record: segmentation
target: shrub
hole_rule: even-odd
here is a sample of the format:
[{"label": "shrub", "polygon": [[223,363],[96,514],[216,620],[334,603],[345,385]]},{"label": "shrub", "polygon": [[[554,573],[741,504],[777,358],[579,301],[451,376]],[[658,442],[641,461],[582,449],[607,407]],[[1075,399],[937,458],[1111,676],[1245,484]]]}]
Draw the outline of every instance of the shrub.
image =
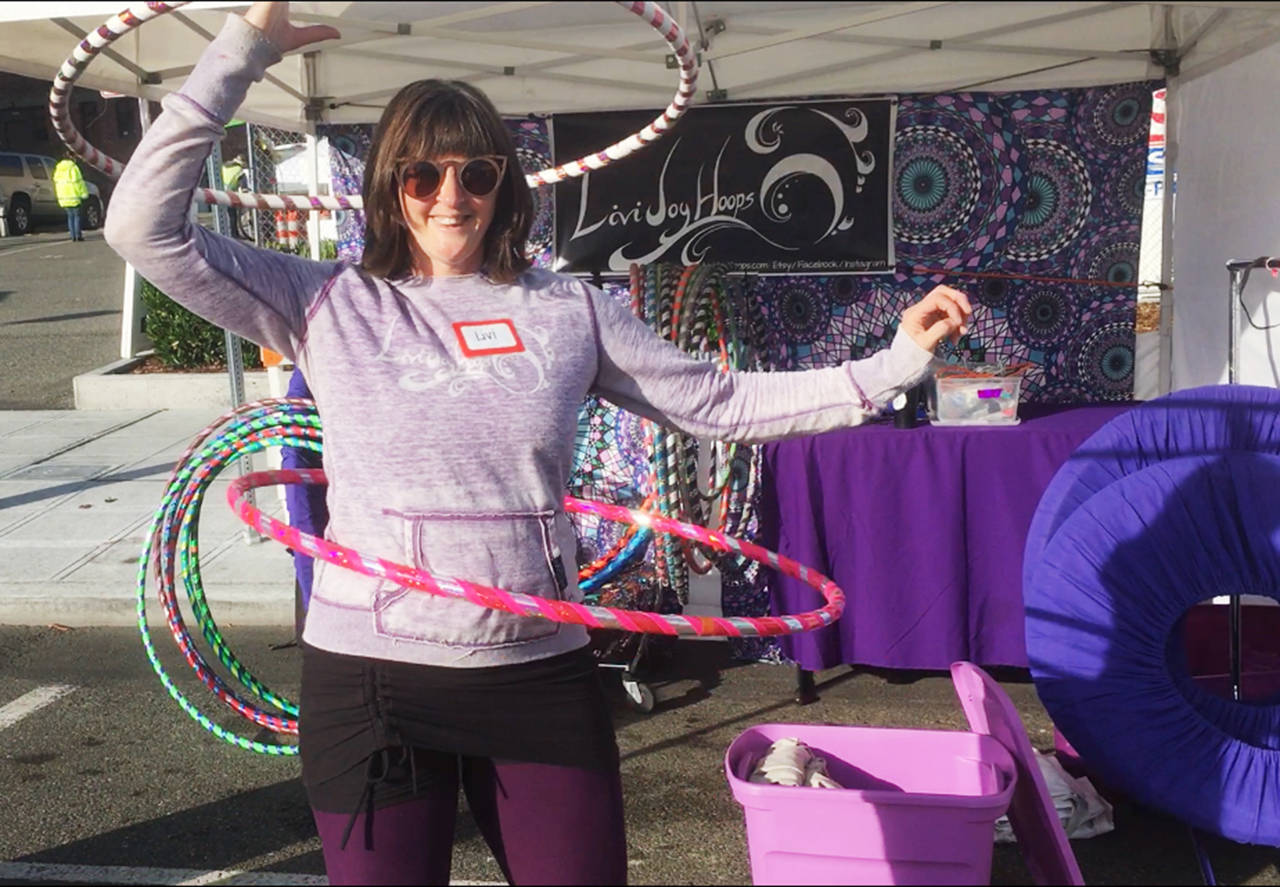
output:
[{"label": "shrub", "polygon": [[[194,314],[172,300],[144,278],[141,287],[141,297],[145,310],[142,329],[153,341],[156,355],[165,366],[177,369],[209,368],[226,365],[225,333],[222,329]],[[242,355],[245,368],[261,366],[260,347],[247,341],[242,341]]]},{"label": "shrub", "polygon": [[[153,341],[156,355],[165,366],[175,369],[226,367],[225,333],[222,329],[204,320],[175,302],[144,278],[142,282],[141,298],[145,308],[142,329]],[[242,339],[242,355],[245,368],[261,367],[260,346]],[[304,241],[292,249],[268,239],[266,247],[303,256],[309,256],[309,249]],[[337,259],[336,244],[331,240],[321,240],[321,259]]]}]

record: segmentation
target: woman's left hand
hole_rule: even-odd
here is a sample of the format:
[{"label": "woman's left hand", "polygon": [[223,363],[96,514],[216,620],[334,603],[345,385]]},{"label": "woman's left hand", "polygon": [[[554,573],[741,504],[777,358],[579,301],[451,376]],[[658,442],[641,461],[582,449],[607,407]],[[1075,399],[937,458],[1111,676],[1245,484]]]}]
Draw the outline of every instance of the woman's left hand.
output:
[{"label": "woman's left hand", "polygon": [[256,28],[283,54],[306,45],[324,40],[340,38],[341,34],[336,28],[326,25],[293,26],[288,20],[289,2],[269,2],[261,0],[252,5],[244,14],[245,21]]},{"label": "woman's left hand", "polygon": [[899,324],[923,350],[933,351],[945,338],[956,344],[961,336],[967,334],[972,317],[972,308],[967,296],[962,292],[940,284],[932,290],[922,299],[904,311]]}]

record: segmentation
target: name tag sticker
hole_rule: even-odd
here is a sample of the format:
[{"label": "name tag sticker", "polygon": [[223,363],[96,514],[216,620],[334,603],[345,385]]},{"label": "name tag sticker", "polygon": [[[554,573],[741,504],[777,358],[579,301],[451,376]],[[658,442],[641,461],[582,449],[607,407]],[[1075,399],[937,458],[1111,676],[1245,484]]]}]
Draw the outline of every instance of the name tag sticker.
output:
[{"label": "name tag sticker", "polygon": [[475,357],[522,352],[525,348],[510,318],[482,321],[453,323],[453,327],[463,355],[467,357]]}]

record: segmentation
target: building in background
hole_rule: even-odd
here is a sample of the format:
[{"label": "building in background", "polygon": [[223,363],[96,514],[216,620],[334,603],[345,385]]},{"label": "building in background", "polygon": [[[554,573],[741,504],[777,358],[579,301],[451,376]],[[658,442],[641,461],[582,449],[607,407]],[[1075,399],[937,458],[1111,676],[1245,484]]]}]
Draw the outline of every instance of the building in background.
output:
[{"label": "building in background", "polygon": [[[58,157],[63,147],[49,117],[50,82],[0,71],[0,151],[13,151]],[[114,158],[127,162],[141,138],[141,118],[139,101],[132,97],[105,98],[98,91],[74,86],[69,108],[72,122],[90,143]],[[115,181],[86,164],[80,164],[86,179],[98,185],[108,203]],[[152,115],[159,114],[159,104],[152,102]]]}]

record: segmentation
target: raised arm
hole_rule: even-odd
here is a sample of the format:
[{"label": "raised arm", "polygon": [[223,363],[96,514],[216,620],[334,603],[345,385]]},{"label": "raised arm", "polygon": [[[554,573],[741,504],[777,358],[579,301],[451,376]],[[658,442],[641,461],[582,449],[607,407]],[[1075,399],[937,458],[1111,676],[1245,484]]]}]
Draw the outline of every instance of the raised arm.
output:
[{"label": "raised arm", "polygon": [[711,363],[695,359],[659,337],[615,300],[592,289],[599,348],[595,393],[626,409],[689,434],[729,441],[754,443],[856,425],[878,414],[894,396],[920,382],[926,374],[934,349],[944,338],[958,338],[966,328],[971,309],[965,295],[946,287],[939,287],[905,311],[892,344],[868,358],[828,368],[789,372],[722,372]]},{"label": "raised arm", "polygon": [[[287,4],[259,3],[243,18],[233,13],[216,39],[208,46],[180,91],[163,99],[164,109],[135,151],[114,192],[104,231],[107,242],[145,277],[173,299],[211,322],[294,359],[304,326],[307,306],[337,269],[336,262],[320,263],[246,244],[208,231],[189,220],[190,204],[212,145],[223,137],[224,128],[254,82],[289,49],[302,43],[274,43],[270,32],[251,23],[287,14]],[[335,29],[324,27],[291,30],[307,37],[304,43],[337,35]]]}]

